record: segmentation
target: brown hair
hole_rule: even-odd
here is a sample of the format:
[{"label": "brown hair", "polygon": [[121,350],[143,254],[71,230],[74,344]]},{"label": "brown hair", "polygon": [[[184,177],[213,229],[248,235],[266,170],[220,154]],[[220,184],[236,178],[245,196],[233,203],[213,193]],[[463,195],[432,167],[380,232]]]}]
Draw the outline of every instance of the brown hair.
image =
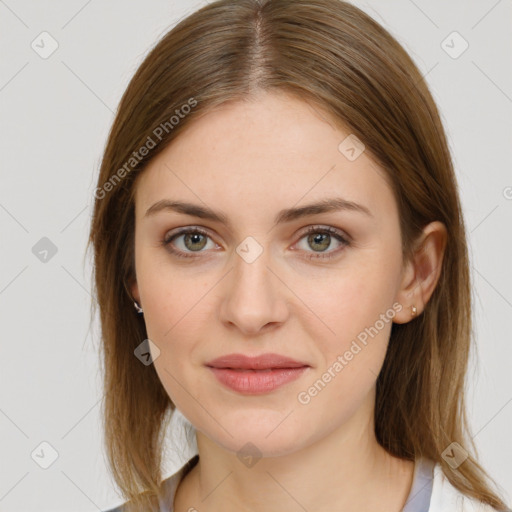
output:
[{"label": "brown hair", "polygon": [[[450,482],[463,493],[503,510],[505,505],[486,480],[490,478],[477,461],[476,448],[469,434],[465,408],[464,385],[473,330],[471,319],[471,290],[465,229],[451,157],[437,107],[417,67],[399,43],[386,30],[356,6],[339,0],[221,0],[210,3],[178,23],[147,55],[125,91],[108,138],[100,170],[89,243],[94,245],[95,287],[102,329],[102,357],[105,391],[104,428],[108,458],[117,484],[137,510],[156,509],[165,433],[174,406],[160,382],[153,365],[145,366],[134,356],[134,349],[147,337],[143,318],[135,312],[127,284],[134,278],[134,180],[150,161],[196,118],[229,101],[250,100],[257,91],[283,90],[323,110],[335,122],[346,126],[365,144],[368,153],[386,171],[398,204],[404,257],[411,257],[414,242],[426,224],[437,219],[446,225],[448,236],[439,282],[422,315],[405,324],[393,324],[387,354],[376,384],[375,431],[379,443],[392,455],[411,460],[423,455],[439,463]],[[454,471],[441,455],[453,441],[462,445],[471,455]],[[143,157],[140,148],[147,146],[154,145]]]}]

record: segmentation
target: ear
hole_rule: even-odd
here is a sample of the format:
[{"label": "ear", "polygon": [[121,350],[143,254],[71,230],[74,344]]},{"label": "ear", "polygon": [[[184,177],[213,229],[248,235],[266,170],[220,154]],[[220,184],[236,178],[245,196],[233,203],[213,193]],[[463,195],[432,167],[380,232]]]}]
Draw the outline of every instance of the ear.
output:
[{"label": "ear", "polygon": [[[394,316],[394,323],[406,323],[423,312],[427,303],[435,289],[441,274],[442,263],[447,240],[447,231],[445,225],[437,220],[426,226],[416,243],[413,258],[405,263],[402,272],[402,279],[395,300],[403,305],[403,309]],[[416,306],[417,312],[413,317],[411,306]]]},{"label": "ear", "polygon": [[128,282],[128,287],[130,291],[131,295],[137,302],[140,306],[140,298],[138,286],[136,279],[137,278],[131,278]]}]

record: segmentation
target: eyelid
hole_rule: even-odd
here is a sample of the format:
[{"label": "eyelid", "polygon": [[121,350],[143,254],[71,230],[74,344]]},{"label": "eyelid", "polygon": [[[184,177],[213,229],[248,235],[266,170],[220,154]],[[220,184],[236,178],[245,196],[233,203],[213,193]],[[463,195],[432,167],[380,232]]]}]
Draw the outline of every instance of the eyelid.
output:
[{"label": "eyelid", "polygon": [[345,231],[339,228],[334,227],[334,226],[318,224],[314,224],[308,226],[304,228],[304,231],[301,231],[299,236],[302,237],[310,233],[315,232],[326,232],[332,235],[335,235],[345,239],[348,242],[352,242],[352,237]]},{"label": "eyelid", "polygon": [[192,226],[187,226],[179,228],[172,230],[164,235],[164,242],[169,243],[173,239],[181,235],[185,234],[194,233],[198,233],[208,237],[212,238],[210,234],[207,229],[201,226],[191,225]]}]

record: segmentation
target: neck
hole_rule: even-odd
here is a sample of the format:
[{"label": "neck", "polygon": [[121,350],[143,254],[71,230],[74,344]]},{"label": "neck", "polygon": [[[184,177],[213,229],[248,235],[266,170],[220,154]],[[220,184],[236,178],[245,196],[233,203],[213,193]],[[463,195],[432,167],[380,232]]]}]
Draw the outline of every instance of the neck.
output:
[{"label": "neck", "polygon": [[255,463],[246,467],[234,452],[228,451],[198,431],[196,435],[200,460],[179,486],[175,502],[175,512],[194,510],[202,512],[245,512],[275,512],[286,510],[317,512],[347,511],[382,510],[400,512],[408,497],[412,482],[414,463],[391,456],[380,446],[375,438],[373,416],[373,402],[369,401],[345,423],[318,440],[311,440],[303,447],[291,453],[277,456],[264,456]]}]

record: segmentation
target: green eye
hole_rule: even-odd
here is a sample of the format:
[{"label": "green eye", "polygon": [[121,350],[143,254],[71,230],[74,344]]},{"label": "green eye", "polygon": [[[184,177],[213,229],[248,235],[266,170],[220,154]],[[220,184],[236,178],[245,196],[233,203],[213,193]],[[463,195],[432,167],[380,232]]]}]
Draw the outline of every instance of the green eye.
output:
[{"label": "green eye", "polygon": [[[349,240],[338,230],[332,227],[318,226],[310,226],[307,230],[301,237],[299,241],[307,238],[307,246],[314,250],[311,252],[304,248],[304,252],[310,253],[302,257],[310,260],[312,259],[325,260],[337,255],[346,246],[350,245]],[[178,232],[166,237],[161,244],[172,254],[182,258],[191,258],[199,257],[201,253],[211,238],[205,230],[197,227],[181,228]],[[331,251],[326,251],[331,245],[334,238],[342,247]],[[182,238],[182,248],[176,248],[176,240]]]}]

